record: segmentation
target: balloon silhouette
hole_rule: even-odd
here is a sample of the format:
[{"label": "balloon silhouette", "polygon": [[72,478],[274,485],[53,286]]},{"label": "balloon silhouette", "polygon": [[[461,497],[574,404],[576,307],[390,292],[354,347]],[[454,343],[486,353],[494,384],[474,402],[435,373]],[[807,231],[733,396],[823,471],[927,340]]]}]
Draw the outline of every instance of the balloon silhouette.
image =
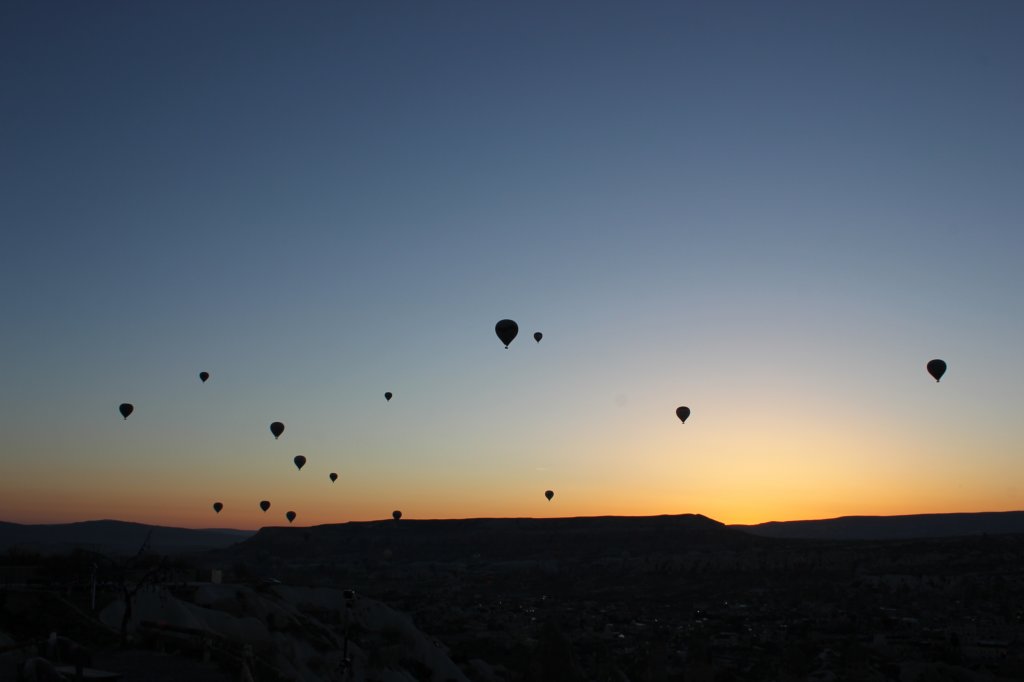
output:
[{"label": "balloon silhouette", "polygon": [[132,414],[134,410],[134,406],[130,403],[123,403],[119,405],[119,411],[125,420]]},{"label": "balloon silhouette", "polygon": [[216,513],[220,513],[223,508],[223,504],[220,501],[213,503],[213,508]]},{"label": "balloon silhouette", "polygon": [[394,395],[390,392],[385,392],[384,396],[386,400],[386,401],[390,401],[393,396]]},{"label": "balloon silhouette", "polygon": [[498,322],[495,327],[495,331],[498,337],[507,349],[509,345],[516,337],[518,333],[518,326],[515,321],[508,319],[503,319]]},{"label": "balloon silhouette", "polygon": [[292,523],[296,517],[296,513],[293,511],[287,511],[286,513],[286,517],[289,523]]},{"label": "balloon silhouette", "polygon": [[540,332],[535,332],[533,336],[535,340],[535,341],[539,343],[543,337],[543,334]]},{"label": "balloon silhouette", "polygon": [[299,455],[294,457],[293,461],[298,470],[301,470],[307,461],[305,456]]},{"label": "balloon silhouette", "polygon": [[259,503],[259,505],[263,512],[267,512],[271,505],[272,504],[268,501],[264,500]]},{"label": "balloon silhouette", "polygon": [[210,378],[210,374],[206,371],[203,371],[199,373],[199,375],[200,380],[204,383]]},{"label": "balloon silhouette", "polygon": [[679,418],[681,422],[685,424],[686,419],[689,417],[691,412],[689,408],[684,406],[681,406],[676,409],[675,415]]},{"label": "balloon silhouette", "polygon": [[270,429],[275,438],[278,439],[283,432],[285,428],[284,424],[276,421],[270,424]]},{"label": "balloon silhouette", "polygon": [[938,383],[946,371],[947,367],[946,363],[940,359],[932,359],[927,364],[927,371]]},{"label": "balloon silhouette", "polygon": [[392,516],[395,521],[396,521],[400,520],[402,516],[402,512],[398,510],[396,510],[392,512]]},{"label": "balloon silhouette", "polygon": [[548,501],[551,501],[555,493],[551,490],[547,490],[544,494]]},{"label": "balloon silhouette", "polygon": [[329,474],[329,475],[331,482],[336,482],[338,475],[338,474],[333,472]]}]

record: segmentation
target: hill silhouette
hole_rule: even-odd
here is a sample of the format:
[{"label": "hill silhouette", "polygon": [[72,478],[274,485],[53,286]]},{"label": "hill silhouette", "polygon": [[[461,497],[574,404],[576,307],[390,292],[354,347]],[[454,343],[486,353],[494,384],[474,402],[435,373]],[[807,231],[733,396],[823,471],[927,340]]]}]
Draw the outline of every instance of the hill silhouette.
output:
[{"label": "hill silhouette", "polygon": [[392,558],[414,561],[450,561],[471,558],[496,561],[545,559],[565,559],[582,560],[627,554],[644,554],[656,551],[681,551],[700,547],[737,548],[757,544],[759,539],[701,515],[686,514],[646,517],[498,518],[353,522],[304,528],[276,527],[264,528],[232,550],[241,554],[265,553],[293,558],[332,558],[375,556],[383,552]]},{"label": "hill silhouette", "polygon": [[251,531],[227,529],[191,529],[157,526],[113,520],[97,520],[65,524],[21,524],[0,522],[0,551],[15,547],[53,553],[65,552],[78,548],[108,554],[123,555],[137,552],[149,536],[150,550],[160,553],[175,553],[225,548],[253,535]]},{"label": "hill silhouette", "polygon": [[893,516],[845,516],[831,519],[771,522],[754,525],[733,525],[729,527],[763,537],[797,539],[840,540],[888,540],[956,537],[987,534],[991,535],[1024,533],[1024,512],[1020,511],[998,512],[924,514]]},{"label": "hill silhouette", "polygon": [[881,516],[849,516],[830,519],[726,525],[699,514],[667,515],[643,517],[495,518],[351,522],[308,527],[266,527],[256,531],[229,529],[186,529],[112,520],[102,520],[63,524],[19,524],[0,521],[0,552],[13,547],[57,554],[77,548],[117,555],[136,553],[148,536],[152,552],[170,554],[231,548],[243,555],[265,554],[312,558],[329,556],[334,559],[380,555],[416,561],[448,561],[472,558],[499,561],[541,559],[582,559],[699,549],[748,547],[768,539],[827,540],[899,540],[1024,533],[1024,511]]}]

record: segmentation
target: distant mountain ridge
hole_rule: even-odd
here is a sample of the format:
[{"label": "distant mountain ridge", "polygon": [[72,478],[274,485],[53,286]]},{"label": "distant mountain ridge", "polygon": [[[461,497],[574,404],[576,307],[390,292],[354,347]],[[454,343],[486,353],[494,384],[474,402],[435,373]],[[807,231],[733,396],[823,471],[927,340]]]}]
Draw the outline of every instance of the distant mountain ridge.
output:
[{"label": "distant mountain ridge", "polygon": [[1024,511],[1002,512],[950,513],[905,515],[895,516],[847,516],[830,519],[771,522],[753,525],[734,524],[728,527],[763,537],[793,539],[832,540],[888,540],[941,538],[988,534],[992,535],[1024,533]]},{"label": "distant mountain ridge", "polygon": [[559,518],[497,518],[350,522],[309,527],[268,527],[255,531],[232,529],[186,529],[112,520],[101,520],[62,524],[20,524],[0,521],[0,552],[15,547],[58,554],[79,548],[110,554],[135,554],[150,534],[150,550],[164,554],[224,549],[231,547],[245,553],[266,551],[296,555],[362,555],[385,551],[423,560],[480,557],[501,560],[528,558],[589,557],[712,546],[737,548],[756,544],[759,538],[823,540],[893,540],[943,538],[977,535],[1024,534],[1024,511],[878,516],[848,516],[829,519],[726,525],[699,514],[634,517],[611,516]]},{"label": "distant mountain ridge", "polygon": [[151,550],[161,554],[219,549],[235,544],[252,535],[252,531],[228,529],[190,529],[158,526],[112,520],[99,520],[64,524],[19,524],[0,521],[0,552],[15,547],[45,552],[63,553],[78,548],[109,554],[131,554],[140,550],[148,535]]}]

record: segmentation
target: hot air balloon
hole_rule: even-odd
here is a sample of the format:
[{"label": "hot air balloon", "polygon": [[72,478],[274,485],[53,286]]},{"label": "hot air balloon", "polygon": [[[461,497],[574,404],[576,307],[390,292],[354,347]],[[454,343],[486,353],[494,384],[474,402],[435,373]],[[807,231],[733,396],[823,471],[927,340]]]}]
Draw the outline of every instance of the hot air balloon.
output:
[{"label": "hot air balloon", "polygon": [[126,420],[130,414],[135,411],[135,406],[130,403],[122,403],[116,407],[121,414]]},{"label": "hot air balloon", "polygon": [[535,341],[539,343],[543,337],[543,334],[540,332],[535,332],[533,335]]},{"label": "hot air balloon", "polygon": [[206,371],[203,371],[199,373],[199,375],[200,380],[204,383],[210,378],[210,374]]},{"label": "hot air balloon", "polygon": [[270,501],[264,500],[259,503],[259,505],[263,512],[264,512],[268,511],[271,505]]},{"label": "hot air balloon", "polygon": [[932,359],[927,364],[927,372],[938,382],[944,374],[947,368],[946,363],[940,359]]},{"label": "hot air balloon", "polygon": [[509,345],[516,337],[518,333],[518,326],[515,321],[508,319],[503,319],[498,322],[495,327],[495,331],[498,337],[507,349]]},{"label": "hot air balloon", "polygon": [[551,490],[547,490],[544,494],[548,501],[551,501],[555,493]]},{"label": "hot air balloon", "polygon": [[296,513],[293,511],[287,511],[286,513],[286,517],[289,523],[292,523],[296,517]]},{"label": "hot air balloon", "polygon": [[329,475],[331,482],[336,482],[338,475],[337,473],[331,472]]},{"label": "hot air balloon", "polygon": [[294,457],[293,462],[299,471],[305,465],[306,461],[306,456],[298,455]]},{"label": "hot air balloon", "polygon": [[686,419],[689,417],[691,412],[689,408],[684,406],[681,406],[676,409],[675,415],[679,418],[681,422],[685,424]]},{"label": "hot air balloon", "polygon": [[220,501],[213,503],[213,508],[216,513],[220,513],[223,508],[223,504]]},{"label": "hot air balloon", "polygon": [[390,392],[385,392],[384,396],[386,400],[386,401],[390,401],[393,396],[394,395]]},{"label": "hot air balloon", "polygon": [[398,510],[396,510],[392,512],[392,516],[395,521],[396,521],[400,520],[402,516],[402,512]]},{"label": "hot air balloon", "polygon": [[278,439],[283,432],[285,428],[284,424],[276,421],[270,424],[270,429],[275,438]]}]

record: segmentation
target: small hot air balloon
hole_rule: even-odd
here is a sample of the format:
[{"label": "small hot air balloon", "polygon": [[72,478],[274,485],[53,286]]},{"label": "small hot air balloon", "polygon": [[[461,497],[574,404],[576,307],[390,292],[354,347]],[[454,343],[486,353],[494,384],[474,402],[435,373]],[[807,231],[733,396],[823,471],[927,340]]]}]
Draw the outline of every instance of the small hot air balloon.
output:
[{"label": "small hot air balloon", "polygon": [[927,364],[927,371],[938,383],[944,374],[947,368],[946,363],[940,359],[932,359]]},{"label": "small hot air balloon", "polygon": [[296,513],[293,511],[287,511],[286,513],[286,517],[289,523],[292,523],[296,517]]},{"label": "small hot air balloon", "polygon": [[130,403],[123,403],[119,405],[119,411],[125,420],[132,414],[134,410],[134,406]]},{"label": "small hot air balloon", "polygon": [[540,332],[535,332],[533,335],[535,341],[539,343],[543,337],[543,334]]},{"label": "small hot air balloon", "polygon": [[213,503],[213,508],[216,513],[220,513],[223,508],[223,504],[222,503],[218,501]]},{"label": "small hot air balloon", "polygon": [[503,319],[498,322],[495,327],[495,331],[498,337],[507,350],[509,345],[516,337],[518,333],[518,326],[515,321],[508,319]]},{"label": "small hot air balloon", "polygon": [[203,371],[199,373],[199,375],[200,380],[204,383],[210,378],[210,374],[206,371]]},{"label": "small hot air balloon", "polygon": [[329,475],[331,482],[336,482],[337,478],[338,478],[338,474],[332,471]]},{"label": "small hot air balloon", "polygon": [[284,424],[281,422],[276,422],[276,421],[270,424],[270,429],[275,438],[278,439],[283,432],[285,428]]},{"label": "small hot air balloon", "polygon": [[555,493],[551,490],[547,490],[544,494],[548,501],[551,501]]},{"label": "small hot air balloon", "polygon": [[270,501],[264,500],[259,503],[259,505],[263,512],[264,512],[268,511],[271,505]]},{"label": "small hot air balloon", "polygon": [[690,416],[690,408],[683,406],[681,406],[676,409],[675,414],[679,418],[681,422],[685,424],[686,419]]},{"label": "small hot air balloon", "polygon": [[395,521],[396,521],[400,520],[402,516],[402,512],[400,510],[396,510],[392,512],[392,516]]},{"label": "small hot air balloon", "polygon": [[392,392],[385,392],[384,396],[386,400],[386,401],[390,401],[393,396]]},{"label": "small hot air balloon", "polygon": [[306,456],[298,455],[294,457],[293,461],[298,470],[302,469],[306,462]]}]

